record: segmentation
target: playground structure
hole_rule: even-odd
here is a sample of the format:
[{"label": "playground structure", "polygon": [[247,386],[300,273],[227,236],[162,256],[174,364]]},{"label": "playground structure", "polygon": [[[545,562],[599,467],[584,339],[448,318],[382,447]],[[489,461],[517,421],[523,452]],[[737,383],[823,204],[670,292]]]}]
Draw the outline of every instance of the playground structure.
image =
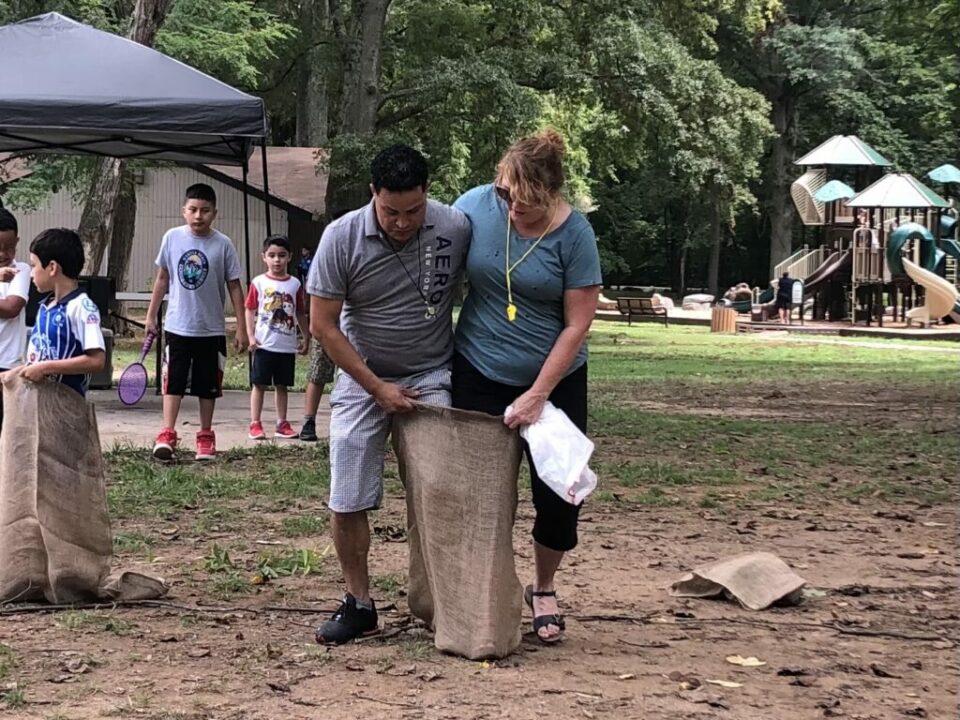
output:
[{"label": "playground structure", "polygon": [[[806,170],[791,186],[791,195],[804,227],[803,238],[812,233],[819,242],[807,244],[775,266],[770,288],[756,289],[750,307],[742,301],[720,302],[741,312],[753,311],[753,320],[772,318],[777,281],[785,273],[802,283],[803,301],[798,308],[801,320],[809,309],[813,319],[882,325],[886,314],[895,320],[927,326],[946,318],[960,323],[958,212],[956,196],[951,204],[910,174],[886,172],[891,163],[857,137],[836,135],[795,162]],[[932,170],[926,177],[943,184],[945,192],[960,196],[960,170],[949,164]]]}]

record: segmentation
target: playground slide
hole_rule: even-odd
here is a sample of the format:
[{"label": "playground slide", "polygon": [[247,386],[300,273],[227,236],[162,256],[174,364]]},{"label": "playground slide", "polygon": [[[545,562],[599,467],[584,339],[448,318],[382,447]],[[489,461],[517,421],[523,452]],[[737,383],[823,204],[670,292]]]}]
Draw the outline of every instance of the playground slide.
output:
[{"label": "playground slide", "polygon": [[816,290],[817,286],[829,278],[833,273],[842,268],[851,264],[851,256],[849,251],[835,251],[827,259],[808,276],[804,282],[804,292],[805,294]]},{"label": "playground slide", "polygon": [[960,295],[952,284],[935,273],[924,269],[907,259],[902,257],[903,267],[911,280],[925,289],[925,305],[921,307],[908,311],[908,317],[915,317],[920,318],[927,314],[930,320],[938,320],[949,314],[954,320],[960,320]]},{"label": "playground slide", "polygon": [[958,259],[960,259],[960,245],[958,242],[951,239],[942,239],[941,243],[946,254]]}]

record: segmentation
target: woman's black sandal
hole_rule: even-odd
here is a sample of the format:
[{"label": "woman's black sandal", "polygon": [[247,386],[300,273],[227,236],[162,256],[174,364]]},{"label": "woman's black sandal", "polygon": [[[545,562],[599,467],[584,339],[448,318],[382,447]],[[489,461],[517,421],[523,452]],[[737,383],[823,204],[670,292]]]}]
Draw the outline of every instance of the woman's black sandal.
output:
[{"label": "woman's black sandal", "polygon": [[[565,626],[565,621],[561,613],[536,616],[534,609],[534,597],[556,597],[556,591],[534,591],[532,584],[525,587],[524,598],[525,602],[534,613],[533,625],[533,629],[539,640],[545,644],[554,644],[562,640],[564,636]],[[539,630],[550,625],[556,626],[561,630],[558,634],[549,638],[545,638],[540,635]]]}]

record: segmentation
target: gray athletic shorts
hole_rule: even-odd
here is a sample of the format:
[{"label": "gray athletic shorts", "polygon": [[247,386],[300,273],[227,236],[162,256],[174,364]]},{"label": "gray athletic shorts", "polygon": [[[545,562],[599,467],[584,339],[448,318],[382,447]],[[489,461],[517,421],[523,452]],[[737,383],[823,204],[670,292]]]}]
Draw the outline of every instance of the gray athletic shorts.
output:
[{"label": "gray athletic shorts", "polygon": [[[346,513],[378,508],[382,502],[384,460],[387,440],[392,419],[361,386],[349,375],[339,370],[330,398],[331,415],[329,440],[331,473],[329,507],[333,512]],[[432,405],[451,406],[451,371],[447,368],[440,368],[391,381],[420,392],[417,401]]]}]

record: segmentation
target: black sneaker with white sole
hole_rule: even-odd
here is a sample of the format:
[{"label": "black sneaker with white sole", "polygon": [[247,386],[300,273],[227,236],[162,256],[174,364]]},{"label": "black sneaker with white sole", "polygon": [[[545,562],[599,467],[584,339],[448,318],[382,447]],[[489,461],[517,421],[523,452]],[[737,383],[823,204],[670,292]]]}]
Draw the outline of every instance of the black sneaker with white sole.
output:
[{"label": "black sneaker with white sole", "polygon": [[304,441],[313,442],[318,440],[318,436],[316,434],[316,423],[315,418],[305,418],[299,434],[299,440]]},{"label": "black sneaker with white sole", "polygon": [[379,632],[378,617],[375,605],[371,599],[371,609],[358,606],[355,597],[348,593],[344,597],[344,601],[330,619],[317,629],[315,635],[316,641],[321,644],[332,645],[339,645],[361,637],[369,636]]}]

